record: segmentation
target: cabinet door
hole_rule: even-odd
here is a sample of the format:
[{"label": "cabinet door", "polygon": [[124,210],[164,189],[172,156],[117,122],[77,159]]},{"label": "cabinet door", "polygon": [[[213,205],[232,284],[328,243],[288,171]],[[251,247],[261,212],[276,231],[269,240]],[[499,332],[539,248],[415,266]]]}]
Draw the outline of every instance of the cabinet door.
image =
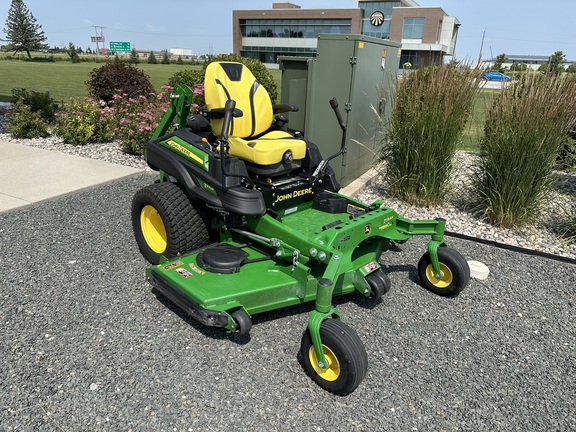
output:
[{"label": "cabinet door", "polygon": [[387,80],[385,75],[389,74],[383,66],[387,51],[385,47],[379,44],[358,40],[355,45],[355,62],[352,69],[350,100],[350,110],[348,114],[348,136],[347,151],[343,160],[346,182],[350,182],[371,168],[378,158],[381,150],[387,118],[386,108],[389,108],[389,101],[394,89],[386,84]]},{"label": "cabinet door", "polygon": [[[314,59],[308,83],[309,87],[307,116],[306,121],[306,138],[318,145],[324,159],[340,150],[342,133],[335,115],[328,102],[334,97],[338,99],[339,108],[344,120],[345,124],[349,123],[347,108],[349,104],[352,72],[352,66],[351,61],[354,57],[355,41],[343,39],[338,40],[324,39],[320,37],[318,43],[318,57]],[[336,178],[341,181],[344,175],[342,167],[343,157],[338,157],[330,163],[336,174]]]}]

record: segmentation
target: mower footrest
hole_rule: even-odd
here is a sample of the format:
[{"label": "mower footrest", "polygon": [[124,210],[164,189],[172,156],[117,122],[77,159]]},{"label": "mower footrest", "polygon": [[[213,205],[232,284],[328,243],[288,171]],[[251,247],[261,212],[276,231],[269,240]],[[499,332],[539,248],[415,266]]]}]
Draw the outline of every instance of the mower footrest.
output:
[{"label": "mower footrest", "polygon": [[167,281],[152,271],[149,281],[156,289],[193,318],[205,325],[216,327],[226,327],[228,324],[228,316],[225,312],[211,310],[203,308],[193,300],[184,294],[177,288]]}]

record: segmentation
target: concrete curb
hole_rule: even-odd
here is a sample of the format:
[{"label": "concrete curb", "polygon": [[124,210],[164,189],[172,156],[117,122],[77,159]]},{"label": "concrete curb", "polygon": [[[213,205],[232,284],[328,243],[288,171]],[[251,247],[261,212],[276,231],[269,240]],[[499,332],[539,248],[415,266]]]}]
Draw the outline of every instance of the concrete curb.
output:
[{"label": "concrete curb", "polygon": [[358,195],[363,191],[369,186],[370,186],[379,173],[376,168],[372,168],[345,187],[340,190],[339,193],[347,196],[354,197]]}]

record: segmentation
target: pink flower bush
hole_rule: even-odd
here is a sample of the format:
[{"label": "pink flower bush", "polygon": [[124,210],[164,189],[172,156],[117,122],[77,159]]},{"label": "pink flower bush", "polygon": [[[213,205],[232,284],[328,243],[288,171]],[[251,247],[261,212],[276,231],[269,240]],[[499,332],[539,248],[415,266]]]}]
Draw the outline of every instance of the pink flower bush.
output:
[{"label": "pink flower bush", "polygon": [[[123,151],[132,154],[140,155],[144,153],[146,143],[150,140],[162,117],[170,105],[170,97],[173,87],[163,85],[161,93],[152,93],[131,98],[120,89],[116,89],[111,101],[107,103],[105,101],[88,98],[81,99],[73,98],[65,107],[65,111],[58,116],[56,131],[57,135],[64,137],[65,141],[74,144],[85,144],[91,142],[106,142],[115,139],[121,141]],[[194,95],[203,95],[204,89],[203,85],[199,84],[193,88]],[[197,111],[199,106],[193,102],[191,112]]]}]

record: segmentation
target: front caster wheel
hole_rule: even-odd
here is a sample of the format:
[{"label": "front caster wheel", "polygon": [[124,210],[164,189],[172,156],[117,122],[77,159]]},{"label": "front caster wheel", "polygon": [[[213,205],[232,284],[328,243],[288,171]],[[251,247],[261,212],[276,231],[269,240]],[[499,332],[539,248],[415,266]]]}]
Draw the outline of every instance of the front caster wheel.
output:
[{"label": "front caster wheel", "polygon": [[252,326],[252,321],[249,315],[243,310],[239,309],[231,314],[232,319],[236,322],[236,333],[243,336],[249,334]]},{"label": "front caster wheel", "polygon": [[470,269],[467,262],[457,250],[446,247],[440,247],[438,250],[438,258],[442,274],[439,278],[434,273],[428,251],[423,255],[418,264],[418,274],[421,282],[425,288],[434,293],[442,296],[451,297],[457,296],[469,282],[470,278]]},{"label": "front caster wheel", "polygon": [[380,268],[372,273],[366,276],[365,278],[371,289],[370,294],[370,298],[376,300],[380,298],[390,290],[391,286],[391,281],[388,275],[384,273]]},{"label": "front caster wheel", "polygon": [[320,334],[324,355],[328,363],[328,367],[323,368],[318,365],[318,360],[312,342],[309,330],[305,330],[301,344],[301,353],[303,366],[308,375],[322,388],[334,394],[343,396],[353,392],[363,380],[366,374],[368,366],[367,354],[361,340],[353,329],[336,319],[328,319],[323,322],[320,329]]}]

